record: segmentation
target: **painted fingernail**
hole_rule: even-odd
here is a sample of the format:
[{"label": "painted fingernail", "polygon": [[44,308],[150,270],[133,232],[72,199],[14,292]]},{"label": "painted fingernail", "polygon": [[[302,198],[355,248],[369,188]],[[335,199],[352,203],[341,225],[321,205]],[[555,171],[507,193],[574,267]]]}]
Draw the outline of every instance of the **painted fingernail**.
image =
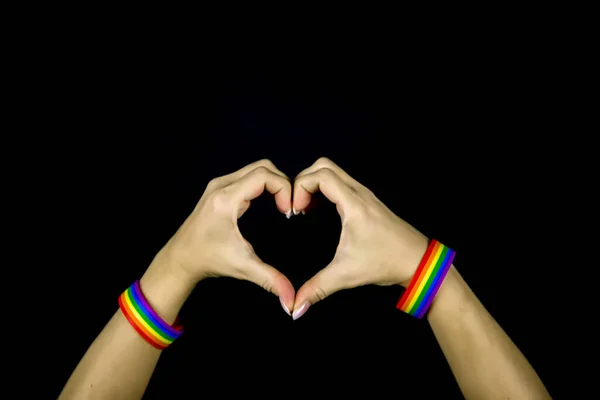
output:
[{"label": "painted fingernail", "polygon": [[311,304],[307,301],[306,301],[297,309],[295,309],[292,316],[293,320],[296,320],[305,314],[310,305]]},{"label": "painted fingernail", "polygon": [[294,215],[298,215],[299,213],[299,211],[296,211],[294,207],[293,209],[293,213]]},{"label": "painted fingernail", "polygon": [[279,299],[282,307],[287,314],[290,315],[291,315],[289,308],[288,308],[284,302],[281,297]]},{"label": "painted fingernail", "polygon": [[289,219],[290,219],[290,218],[292,215],[292,210],[288,210],[285,214],[286,218]]}]

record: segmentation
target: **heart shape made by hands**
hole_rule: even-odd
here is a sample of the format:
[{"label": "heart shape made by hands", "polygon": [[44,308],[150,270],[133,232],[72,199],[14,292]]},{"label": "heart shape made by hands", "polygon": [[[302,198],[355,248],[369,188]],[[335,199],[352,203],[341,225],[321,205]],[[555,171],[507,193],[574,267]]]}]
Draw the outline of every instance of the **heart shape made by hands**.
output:
[{"label": "heart shape made by hands", "polygon": [[[238,198],[237,229],[241,218],[250,206],[250,202],[266,191],[274,195],[278,211],[289,219],[315,207],[320,193],[334,206],[341,221],[341,230],[334,246],[324,239],[327,225],[340,227],[340,222],[323,225],[325,214],[333,218],[334,213],[322,214],[311,220],[315,225],[308,231],[303,232],[300,238],[285,234],[278,236],[276,241],[268,240],[269,252],[275,247],[281,250],[280,255],[289,259],[289,254],[294,254],[302,272],[308,271],[304,264],[315,265],[314,256],[321,255],[327,258],[326,265],[307,280],[296,292],[289,278],[274,267],[259,258],[251,242],[258,243],[257,238],[244,238],[239,229],[234,232],[236,247],[230,247],[230,260],[234,265],[221,264],[221,268],[229,269],[229,276],[250,280],[278,296],[285,311],[297,319],[313,304],[340,290],[371,284],[382,285],[407,284],[428,247],[428,239],[422,234],[393,213],[368,189],[354,179],[330,160],[322,158],[300,173],[292,182],[268,160],[250,165],[232,175],[221,178],[208,187],[221,188],[210,197],[213,206],[220,210],[227,205],[229,196],[241,188],[244,198]],[[307,237],[319,241],[318,245],[307,247],[299,246]],[[263,221],[253,221],[253,226],[264,226]],[[211,219],[210,207],[206,218]],[[231,236],[222,236],[225,241]],[[220,235],[218,230],[211,234]],[[306,279],[307,275],[297,274]],[[285,231],[278,227],[277,232]]]},{"label": "heart shape made by hands", "polygon": [[288,218],[282,218],[281,214],[273,207],[273,200],[271,195],[265,194],[253,202],[249,211],[238,222],[240,230],[245,239],[251,244],[259,257],[268,264],[274,266],[292,282],[293,286],[298,289],[307,281],[332,261],[339,242],[341,230],[340,218],[335,209],[335,205],[327,200],[322,194],[316,193],[304,213],[293,214]]}]

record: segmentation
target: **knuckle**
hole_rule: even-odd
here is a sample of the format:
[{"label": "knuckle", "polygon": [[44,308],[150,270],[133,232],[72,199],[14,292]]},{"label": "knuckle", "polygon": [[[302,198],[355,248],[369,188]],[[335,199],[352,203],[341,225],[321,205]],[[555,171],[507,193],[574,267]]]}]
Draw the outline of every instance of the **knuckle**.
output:
[{"label": "knuckle", "polygon": [[335,172],[331,169],[327,167],[320,168],[318,172],[324,177],[328,179],[331,179],[335,177],[336,176]]},{"label": "knuckle", "polygon": [[210,203],[214,211],[223,211],[229,209],[230,197],[228,191],[224,187],[213,192],[210,196]]},{"label": "knuckle", "polygon": [[315,163],[316,166],[321,167],[329,167],[333,165],[333,163],[329,158],[325,157],[320,157]]},{"label": "knuckle", "polygon": [[376,198],[376,197],[373,191],[365,186],[360,184],[358,190],[365,196],[368,198]]},{"label": "knuckle", "polygon": [[366,200],[367,200],[372,204],[376,204],[380,202],[374,192],[367,188],[365,188],[363,192],[365,193],[363,195]]},{"label": "knuckle", "polygon": [[328,296],[326,292],[319,286],[316,286],[314,290],[314,296],[320,300],[318,301],[321,301],[325,299]]},{"label": "knuckle", "polygon": [[219,186],[220,178],[212,178],[208,183],[206,189],[208,190],[212,190]]},{"label": "knuckle", "polygon": [[260,286],[266,291],[268,292],[272,292],[273,290],[273,285],[271,281],[267,279],[263,280]]},{"label": "knuckle", "polygon": [[270,170],[264,166],[260,165],[262,166],[258,166],[253,172],[254,175],[259,177],[263,177],[270,173]]},{"label": "knuckle", "polygon": [[265,167],[271,169],[275,169],[275,166],[273,162],[269,159],[263,159],[259,161],[258,161],[257,165],[260,167]]},{"label": "knuckle", "polygon": [[348,186],[342,181],[341,181],[337,173],[333,170],[327,167],[325,167],[318,170],[317,173],[322,181],[326,182],[331,185],[334,186]]}]

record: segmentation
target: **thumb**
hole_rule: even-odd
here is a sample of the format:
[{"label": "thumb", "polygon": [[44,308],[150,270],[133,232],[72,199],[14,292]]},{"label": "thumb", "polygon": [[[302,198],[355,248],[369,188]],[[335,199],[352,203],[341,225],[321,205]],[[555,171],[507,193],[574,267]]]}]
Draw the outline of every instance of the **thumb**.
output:
[{"label": "thumb", "polygon": [[246,270],[246,277],[245,279],[258,285],[279,297],[281,305],[285,312],[290,316],[293,308],[295,295],[295,289],[287,277],[275,268],[259,260],[253,260]]},{"label": "thumb", "polygon": [[338,291],[352,287],[351,280],[348,274],[348,269],[341,263],[334,261],[327,267],[320,271],[304,284],[298,291],[295,300],[292,317],[295,320],[305,314],[309,307]]}]

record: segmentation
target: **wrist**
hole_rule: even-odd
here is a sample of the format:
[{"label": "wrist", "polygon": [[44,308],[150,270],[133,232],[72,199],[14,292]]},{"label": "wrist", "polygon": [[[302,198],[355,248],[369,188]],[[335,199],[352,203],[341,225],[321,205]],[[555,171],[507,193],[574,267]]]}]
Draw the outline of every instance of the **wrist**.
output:
[{"label": "wrist", "polygon": [[430,307],[428,314],[428,320],[446,316],[453,318],[457,317],[456,313],[460,313],[468,302],[472,293],[470,289],[456,268],[452,264],[440,288]]},{"label": "wrist", "polygon": [[166,254],[161,251],[156,256],[140,280],[140,285],[142,292],[155,312],[168,323],[172,324],[175,320],[181,308],[195,287],[196,282],[171,259]]},{"label": "wrist", "polygon": [[405,252],[399,258],[402,268],[402,272],[398,280],[398,284],[406,288],[407,288],[414,277],[415,273],[429,246],[429,239],[423,235],[420,234],[413,237],[409,245],[404,247],[410,250]]}]

